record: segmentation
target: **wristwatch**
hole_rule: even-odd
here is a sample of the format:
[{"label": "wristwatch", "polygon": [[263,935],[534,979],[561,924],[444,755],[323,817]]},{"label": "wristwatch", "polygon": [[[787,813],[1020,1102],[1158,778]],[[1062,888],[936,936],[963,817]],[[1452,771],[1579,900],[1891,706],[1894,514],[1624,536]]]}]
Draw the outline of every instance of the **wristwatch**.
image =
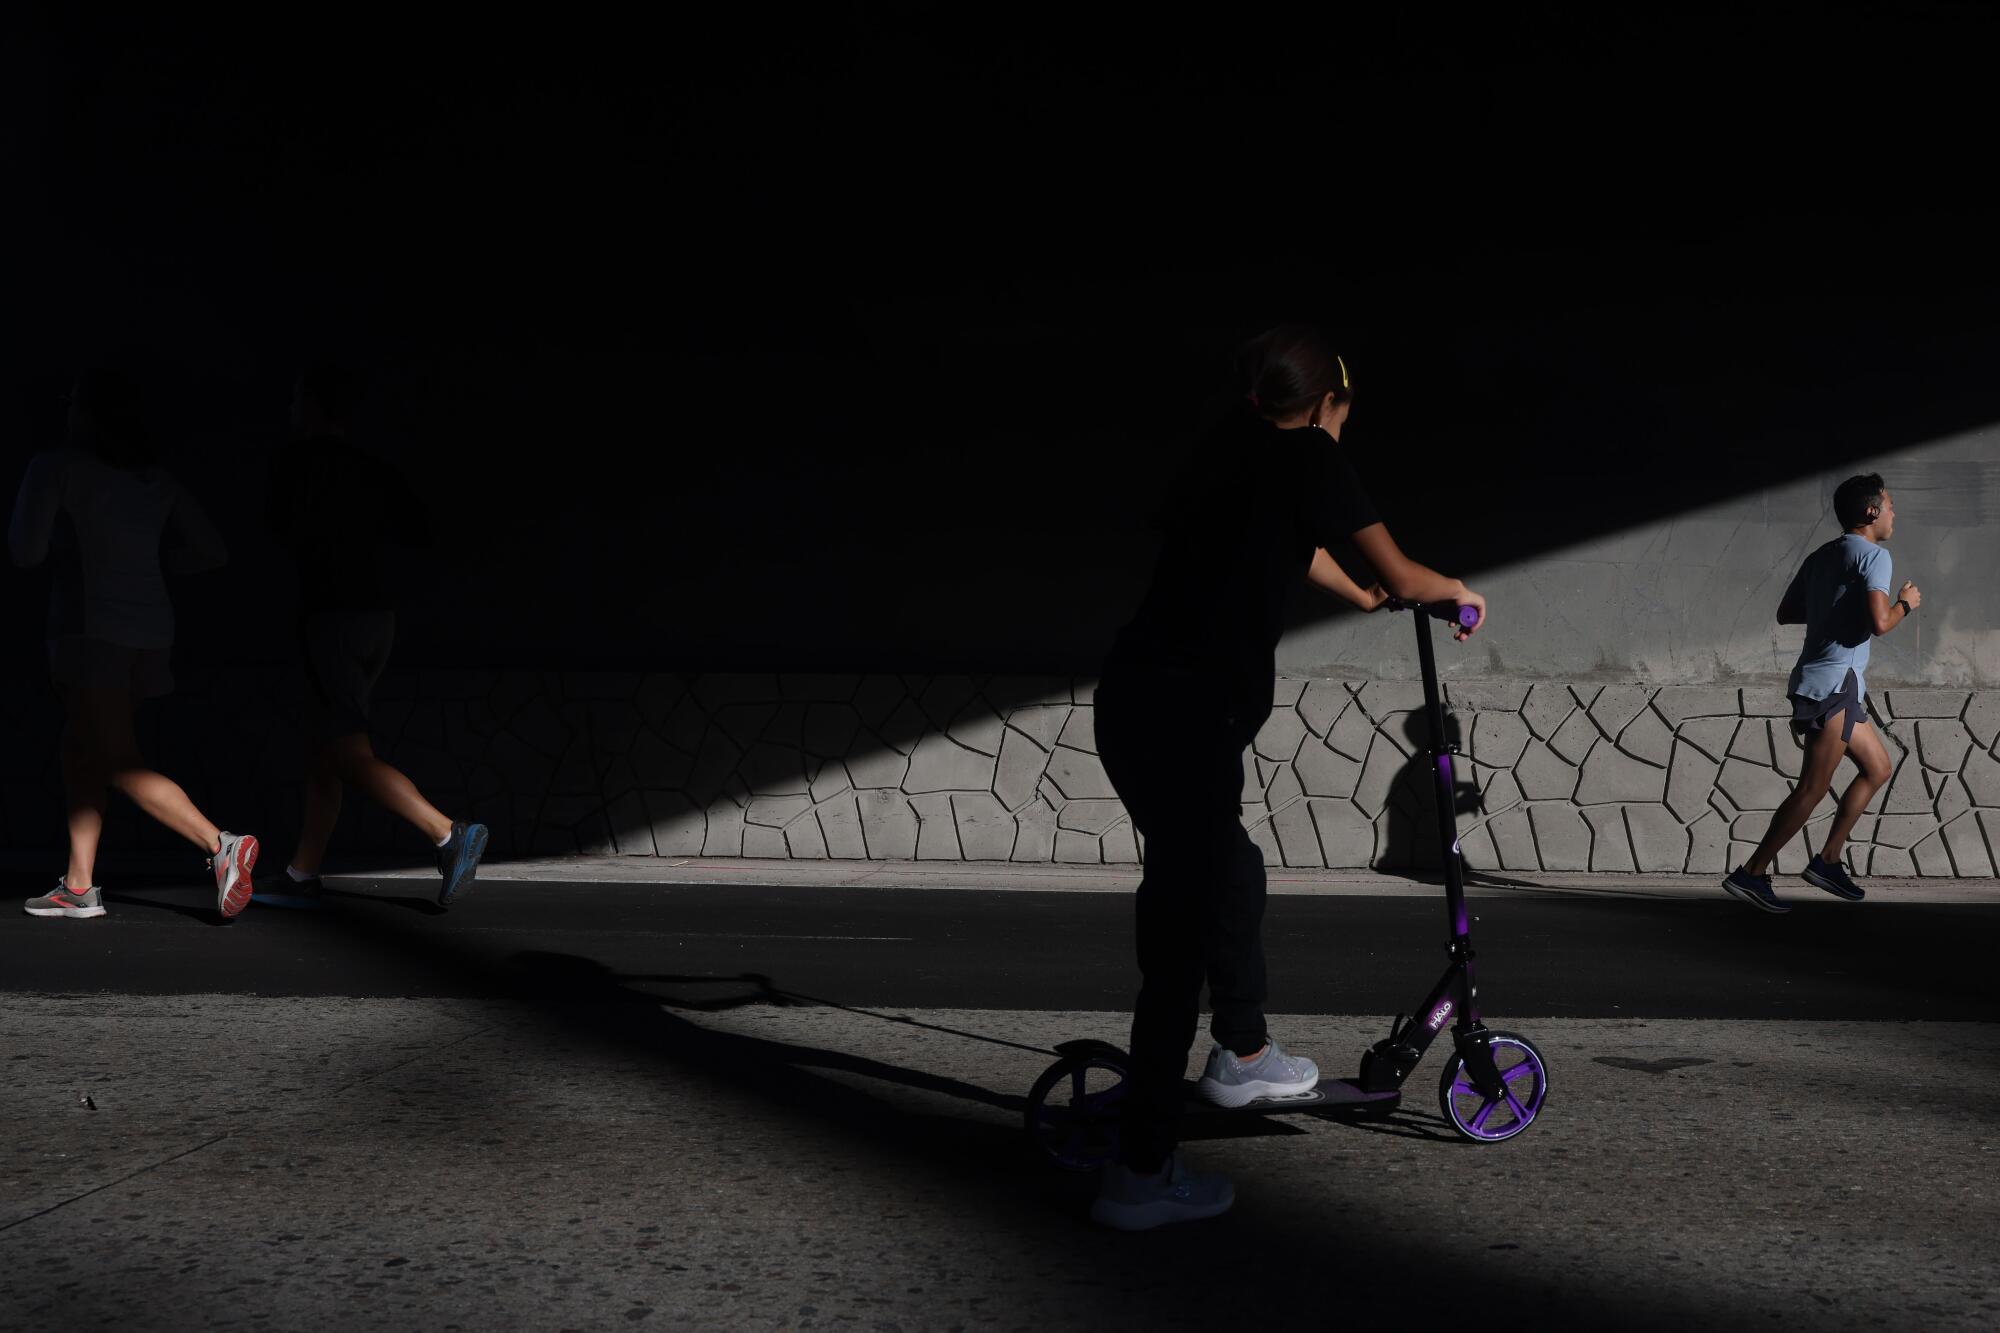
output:
[{"label": "wristwatch", "polygon": [[1901,607],[1905,616],[1913,614],[1913,610],[1902,597],[1898,597],[1894,604]]}]

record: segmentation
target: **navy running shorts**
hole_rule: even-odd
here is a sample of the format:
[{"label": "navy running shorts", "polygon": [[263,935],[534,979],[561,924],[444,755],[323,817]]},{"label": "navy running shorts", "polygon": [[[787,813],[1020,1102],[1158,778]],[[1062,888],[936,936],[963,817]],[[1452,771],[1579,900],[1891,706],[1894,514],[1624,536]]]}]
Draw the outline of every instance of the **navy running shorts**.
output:
[{"label": "navy running shorts", "polygon": [[1791,723],[1795,736],[1802,738],[1808,733],[1824,730],[1837,713],[1841,716],[1841,740],[1849,743],[1855,724],[1866,720],[1855,671],[1848,669],[1839,690],[1823,699],[1811,699],[1796,695],[1790,696],[1794,710]]}]

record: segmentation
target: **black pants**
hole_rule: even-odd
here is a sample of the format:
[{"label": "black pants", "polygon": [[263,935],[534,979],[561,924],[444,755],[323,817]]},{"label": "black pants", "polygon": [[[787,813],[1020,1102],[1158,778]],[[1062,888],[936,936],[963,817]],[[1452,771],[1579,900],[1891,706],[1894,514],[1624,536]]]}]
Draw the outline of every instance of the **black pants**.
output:
[{"label": "black pants", "polygon": [[1095,733],[1104,769],[1145,841],[1145,868],[1136,903],[1138,958],[1143,982],[1135,1008],[1120,1157],[1134,1171],[1157,1171],[1177,1141],[1183,1086],[1205,981],[1210,990],[1214,1040],[1242,1055],[1257,1051],[1265,1042],[1266,968],[1260,932],[1267,888],[1262,854],[1241,826],[1242,754],[1264,720],[1232,716],[1226,692],[1205,678],[1160,672],[1107,671],[1096,693]]}]

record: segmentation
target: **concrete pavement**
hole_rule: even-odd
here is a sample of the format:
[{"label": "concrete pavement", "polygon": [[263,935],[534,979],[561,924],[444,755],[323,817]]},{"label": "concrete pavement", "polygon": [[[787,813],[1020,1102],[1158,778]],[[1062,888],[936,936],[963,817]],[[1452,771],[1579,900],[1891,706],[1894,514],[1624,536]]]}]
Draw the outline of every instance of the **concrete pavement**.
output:
[{"label": "concrete pavement", "polygon": [[[589,1004],[555,1011],[503,1001],[15,997],[1,1016],[12,1064],[3,1109],[11,1131],[0,1209],[1,1310],[10,1328],[1120,1328],[1240,1326],[1247,1291],[1293,1305],[1294,1326],[1475,1321],[1494,1327],[1990,1328],[2000,1319],[1989,1240],[2000,1217],[2000,1037],[1990,1025],[1536,1020],[1554,1091],[1540,1124],[1502,1147],[1447,1141],[1422,1071],[1405,1110],[1381,1126],[1278,1120],[1267,1135],[1192,1143],[1186,1151],[1237,1179],[1241,1203],[1229,1218],[1137,1237],[1100,1233],[1083,1218],[1088,1182],[1037,1165],[1022,1148],[1016,1100],[1046,1060],[1003,1042],[1040,1043],[1052,1032],[1120,1039],[1123,1016],[948,1010],[883,1016],[752,1004],[707,1011]],[[1351,1051],[1375,1034],[1360,1020],[1297,1015],[1277,1022],[1298,1050]]]},{"label": "concrete pavement", "polygon": [[[717,878],[673,887],[483,874],[482,900],[438,917],[397,877],[349,882],[356,895],[315,911],[258,907],[227,929],[203,922],[197,888],[134,886],[103,922],[0,922],[9,970],[0,994],[0,1326],[11,1328],[1124,1328],[1238,1326],[1249,1299],[1283,1303],[1294,1326],[1472,1321],[1498,1328],[1989,1328],[2000,1322],[1990,1238],[2000,1222],[2000,1040],[1977,965],[2000,908],[1985,902],[1811,903],[1781,919],[1694,897],[1497,889],[1480,910],[1496,1023],[1531,1035],[1550,1061],[1552,1096],[1538,1124],[1508,1145],[1460,1146],[1437,1113],[1435,1050],[1392,1119],[1372,1126],[1294,1116],[1188,1146],[1194,1159],[1237,1179],[1239,1207],[1220,1221],[1133,1237],[1098,1232],[1084,1218],[1090,1183],[1037,1162],[1020,1131],[1021,1098],[1060,1038],[1124,1039],[1123,981],[1081,1006],[1052,981],[1126,945],[1124,904],[1099,894],[761,884]],[[1325,989],[1285,962],[1273,986],[1311,1003],[1273,1018],[1282,1040],[1341,1073],[1437,965],[1431,904],[1358,891],[1337,902],[1306,893],[1273,903],[1273,958],[1335,960]],[[62,981],[45,985],[42,956],[60,957]],[[963,951],[923,962],[956,935]]]}]

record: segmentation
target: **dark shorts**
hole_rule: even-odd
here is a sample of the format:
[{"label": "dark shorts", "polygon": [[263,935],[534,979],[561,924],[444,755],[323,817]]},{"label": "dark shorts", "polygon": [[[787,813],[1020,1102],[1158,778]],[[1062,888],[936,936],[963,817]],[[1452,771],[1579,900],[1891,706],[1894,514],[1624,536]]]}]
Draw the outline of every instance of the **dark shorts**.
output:
[{"label": "dark shorts", "polygon": [[305,718],[308,734],[316,742],[367,731],[373,691],[387,663],[394,637],[395,619],[393,612],[342,612],[309,616],[301,625],[306,683]]},{"label": "dark shorts", "polygon": [[75,635],[53,638],[47,641],[47,656],[52,681],[62,689],[97,689],[130,691],[135,697],[152,699],[173,693],[169,649],[132,647]]},{"label": "dark shorts", "polygon": [[1855,673],[1851,669],[1846,672],[1840,689],[1823,699],[1811,699],[1796,695],[1790,696],[1794,709],[1791,724],[1795,736],[1802,739],[1808,733],[1824,730],[1836,716],[1840,718],[1842,743],[1850,742],[1854,726],[1866,719]]}]

